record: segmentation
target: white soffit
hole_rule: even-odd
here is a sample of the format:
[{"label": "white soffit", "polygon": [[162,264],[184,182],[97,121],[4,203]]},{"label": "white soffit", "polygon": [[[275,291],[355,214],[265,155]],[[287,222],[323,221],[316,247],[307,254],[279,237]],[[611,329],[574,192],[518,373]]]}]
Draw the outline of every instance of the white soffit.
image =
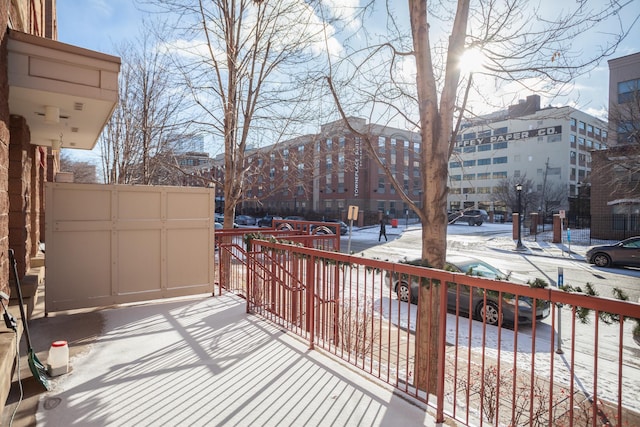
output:
[{"label": "white soffit", "polygon": [[8,34],[8,64],[9,104],[10,114],[24,116],[30,129],[32,145],[53,146],[66,148],[93,149],[102,130],[116,106],[118,95],[118,77],[121,62],[120,58],[66,44],[48,39],[10,30]]}]

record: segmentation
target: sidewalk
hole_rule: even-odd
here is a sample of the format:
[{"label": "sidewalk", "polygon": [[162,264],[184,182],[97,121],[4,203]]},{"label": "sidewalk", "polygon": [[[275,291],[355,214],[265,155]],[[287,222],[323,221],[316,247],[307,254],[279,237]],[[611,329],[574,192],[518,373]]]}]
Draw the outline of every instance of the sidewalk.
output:
[{"label": "sidewalk", "polygon": [[[586,261],[586,252],[589,247],[582,245],[569,245],[565,243],[553,243],[545,241],[539,241],[521,240],[525,250],[520,252],[525,255],[530,255],[571,259],[578,261]],[[488,239],[486,243],[489,248],[500,251],[504,251],[512,253],[515,252],[516,242],[509,236],[503,237],[496,237]]]},{"label": "sidewalk", "polygon": [[[246,314],[244,300],[232,294],[218,296],[203,295],[186,298],[74,313],[56,313],[31,321],[33,345],[41,361],[45,362],[50,341],[67,338],[71,351],[70,372],[52,380],[53,390],[47,393],[36,384],[28,369],[25,355],[21,357],[23,383],[28,384],[27,398],[20,406],[14,426],[59,426],[82,425],[110,426],[247,425],[276,426],[290,425],[435,426],[434,418],[422,406],[396,394],[392,388],[372,380],[320,350],[309,351],[307,343],[259,317]],[[6,424],[17,403],[17,393],[13,390],[3,414],[2,425]]]}]

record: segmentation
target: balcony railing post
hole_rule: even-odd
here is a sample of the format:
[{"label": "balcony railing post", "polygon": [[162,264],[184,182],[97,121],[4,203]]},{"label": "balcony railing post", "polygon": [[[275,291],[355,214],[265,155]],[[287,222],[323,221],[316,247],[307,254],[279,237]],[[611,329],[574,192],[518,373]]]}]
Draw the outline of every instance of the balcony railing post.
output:
[{"label": "balcony railing post", "polygon": [[314,350],[315,332],[315,303],[314,299],[315,295],[315,271],[315,256],[306,256],[307,267],[306,270],[306,279],[305,283],[306,289],[307,311],[306,309],[307,324],[309,336],[309,349]]},{"label": "balcony railing post", "polygon": [[445,383],[445,373],[446,341],[447,329],[446,325],[447,321],[447,311],[445,308],[448,302],[447,287],[447,283],[444,281],[440,281],[439,287],[440,311],[438,338],[439,343],[438,348],[437,385],[437,391],[436,423],[444,423],[444,405]]}]

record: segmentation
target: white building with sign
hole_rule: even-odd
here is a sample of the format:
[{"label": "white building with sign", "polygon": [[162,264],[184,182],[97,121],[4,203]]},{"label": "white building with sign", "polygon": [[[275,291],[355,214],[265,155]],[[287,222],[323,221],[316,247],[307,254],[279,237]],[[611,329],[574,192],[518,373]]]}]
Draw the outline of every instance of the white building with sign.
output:
[{"label": "white building with sign", "polygon": [[525,101],[506,110],[468,123],[459,133],[449,165],[449,187],[448,207],[452,210],[475,207],[493,211],[511,211],[510,207],[496,195],[500,192],[499,188],[506,180],[512,182],[530,180],[534,185],[527,190],[540,194],[544,191],[563,195],[556,209],[564,208],[569,209],[571,198],[578,198],[580,186],[587,185],[591,169],[591,151],[607,148],[607,123],[595,117],[571,107],[548,108],[540,109],[540,97],[533,95]]}]

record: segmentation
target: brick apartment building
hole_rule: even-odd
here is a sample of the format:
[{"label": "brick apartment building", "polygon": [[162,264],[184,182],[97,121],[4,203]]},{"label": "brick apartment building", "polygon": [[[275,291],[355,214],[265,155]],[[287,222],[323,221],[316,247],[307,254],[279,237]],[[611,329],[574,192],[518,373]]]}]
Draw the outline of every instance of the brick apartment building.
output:
[{"label": "brick apartment building", "polygon": [[594,154],[593,159],[594,178],[591,185],[591,234],[593,238],[618,239],[640,234],[640,166],[640,103],[640,53],[609,60],[609,123],[613,144],[608,150]]},{"label": "brick apartment building", "polygon": [[250,213],[260,211],[272,213],[302,215],[310,219],[316,219],[333,217],[344,219],[349,205],[359,206],[360,221],[368,223],[377,222],[382,215],[391,218],[404,218],[408,208],[364,144],[370,143],[411,198],[416,204],[420,201],[419,160],[419,134],[409,131],[367,123],[363,118],[350,118],[348,123],[362,135],[366,135],[368,142],[360,136],[353,134],[341,120],[322,125],[319,134],[307,135],[275,145],[253,150],[249,156],[254,167],[247,180],[244,206],[240,208]]},{"label": "brick apartment building", "polygon": [[[400,129],[372,124],[361,118],[349,118],[350,125],[366,138],[353,134],[341,120],[323,125],[318,134],[307,135],[277,144],[253,150],[249,155],[251,167],[246,178],[244,200],[238,207],[239,212],[253,214],[303,215],[309,219],[332,217],[344,219],[348,205],[357,205],[362,215],[361,220],[367,223],[377,222],[380,217],[399,218],[413,215],[367,147],[368,143],[388,167],[406,194],[419,206],[421,191],[419,152],[421,147],[419,134]],[[504,202],[494,200],[495,189],[503,179],[521,176],[534,181],[536,191],[541,191],[543,183],[560,185],[565,192],[557,208],[569,209],[583,191],[591,170],[591,150],[603,150],[608,142],[608,127],[605,122],[571,107],[540,108],[540,96],[534,95],[506,110],[467,123],[459,135],[449,167],[449,186],[448,209],[458,209],[475,207],[490,210],[511,210]],[[219,166],[213,170],[218,178],[223,174]]]}]

